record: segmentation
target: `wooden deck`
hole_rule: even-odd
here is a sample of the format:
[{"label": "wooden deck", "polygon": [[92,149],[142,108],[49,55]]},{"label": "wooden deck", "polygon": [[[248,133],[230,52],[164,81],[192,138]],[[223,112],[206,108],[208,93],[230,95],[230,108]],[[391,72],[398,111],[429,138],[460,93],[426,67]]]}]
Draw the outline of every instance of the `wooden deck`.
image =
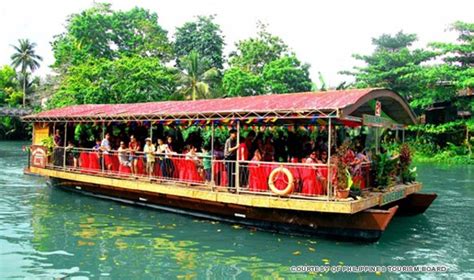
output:
[{"label": "wooden deck", "polygon": [[263,208],[271,208],[328,213],[333,213],[352,214],[377,206],[381,206],[403,198],[413,193],[420,191],[422,187],[420,183],[416,183],[408,185],[397,185],[389,191],[381,193],[377,192],[371,192],[368,196],[358,200],[338,201],[332,201],[297,198],[291,198],[243,193],[237,194],[212,190],[208,187],[204,187],[186,186],[182,184],[159,183],[127,178],[114,178],[70,171],[48,169],[44,168],[31,167],[28,172],[43,176],[56,178],[80,182],[96,184],[99,189],[101,185],[110,186],[119,189],[141,191],[151,193],[171,195],[203,200],[247,206]]}]

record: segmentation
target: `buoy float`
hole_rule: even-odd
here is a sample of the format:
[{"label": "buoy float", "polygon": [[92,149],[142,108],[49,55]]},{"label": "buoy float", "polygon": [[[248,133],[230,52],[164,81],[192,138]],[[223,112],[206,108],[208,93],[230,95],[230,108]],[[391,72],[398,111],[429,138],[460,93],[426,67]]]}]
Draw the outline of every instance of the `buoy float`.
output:
[{"label": "buoy float", "polygon": [[[294,179],[293,175],[288,169],[283,167],[284,166],[280,166],[280,167],[273,169],[269,176],[268,181],[269,188],[276,194],[279,195],[287,195],[293,191],[294,187]],[[288,184],[287,184],[286,188],[280,190],[280,189],[276,188],[274,181],[276,175],[281,172],[283,173],[287,176],[288,180]]]}]

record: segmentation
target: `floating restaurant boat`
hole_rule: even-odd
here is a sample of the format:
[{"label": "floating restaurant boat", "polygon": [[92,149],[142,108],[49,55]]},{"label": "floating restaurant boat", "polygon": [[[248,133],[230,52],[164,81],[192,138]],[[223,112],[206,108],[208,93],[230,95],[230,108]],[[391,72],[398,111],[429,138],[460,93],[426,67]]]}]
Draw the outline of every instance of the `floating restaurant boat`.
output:
[{"label": "floating restaurant boat", "polygon": [[[375,132],[376,151],[381,129],[392,129],[399,138],[404,126],[416,123],[416,117],[404,99],[398,93],[385,89],[353,89],[349,90],[270,95],[191,101],[174,101],[128,104],[77,105],[26,116],[22,120],[33,123],[33,139],[26,173],[47,177],[57,187],[103,198],[210,219],[234,223],[271,231],[324,236],[353,240],[377,241],[396,214],[413,215],[423,213],[436,198],[436,194],[421,194],[422,184],[418,182],[392,184],[382,190],[373,182],[374,164],[365,164],[359,177],[359,185],[362,189],[358,195],[345,198],[338,195],[337,180],[337,166],[334,161],[334,147],[342,130],[348,127],[357,129],[366,128]],[[123,131],[145,131],[145,136],[155,139],[157,135],[170,127],[195,126],[204,129],[210,137],[211,155],[207,159],[211,169],[208,177],[204,176],[200,164],[206,155],[199,159],[183,154],[154,154],[156,161],[148,175],[143,171],[147,154],[136,153],[137,163],[134,174],[130,173],[130,165],[119,163],[120,151],[67,147],[67,140],[79,136],[78,127],[87,125],[104,138],[106,132],[114,132],[114,127],[121,127]],[[316,129],[327,135],[327,163],[259,161],[235,159],[231,160],[215,156],[214,140],[218,132],[232,127],[237,130],[236,142],[240,146],[240,136],[255,127],[287,127],[289,131],[302,127],[304,129]],[[57,130],[61,130],[63,146],[51,147],[51,138]],[[169,171],[167,166],[157,162],[168,162],[173,168]]]}]

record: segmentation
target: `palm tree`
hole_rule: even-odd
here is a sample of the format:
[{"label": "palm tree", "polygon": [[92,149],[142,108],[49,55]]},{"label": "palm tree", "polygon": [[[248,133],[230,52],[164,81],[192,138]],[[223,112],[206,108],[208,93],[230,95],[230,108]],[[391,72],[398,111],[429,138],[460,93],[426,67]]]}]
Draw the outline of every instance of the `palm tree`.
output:
[{"label": "palm tree", "polygon": [[36,54],[34,49],[37,43],[31,42],[27,39],[18,39],[19,46],[13,46],[14,50],[15,48],[15,53],[11,56],[12,62],[12,66],[17,69],[20,65],[20,72],[22,77],[23,91],[23,108],[26,104],[26,96],[27,76],[28,78],[27,72],[28,68],[31,72],[31,73],[40,67],[39,61],[42,61],[42,57]]},{"label": "palm tree", "polygon": [[206,66],[209,65],[204,59],[200,58],[198,53],[195,51],[191,51],[188,56],[184,57],[182,61],[183,70],[180,75],[180,81],[182,85],[178,92],[182,96],[186,99],[196,100],[198,98],[206,98],[210,97],[210,83],[219,75],[218,71],[214,68],[206,69]]}]

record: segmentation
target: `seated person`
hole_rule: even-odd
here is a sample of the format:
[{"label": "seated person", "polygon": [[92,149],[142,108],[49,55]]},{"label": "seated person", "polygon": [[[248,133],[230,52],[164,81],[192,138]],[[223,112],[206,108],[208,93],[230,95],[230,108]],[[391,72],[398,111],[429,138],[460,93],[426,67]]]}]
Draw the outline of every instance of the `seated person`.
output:
[{"label": "seated person", "polygon": [[318,152],[317,150],[313,150],[310,154],[305,160],[304,163],[313,164],[317,164],[321,163],[318,156]]}]

